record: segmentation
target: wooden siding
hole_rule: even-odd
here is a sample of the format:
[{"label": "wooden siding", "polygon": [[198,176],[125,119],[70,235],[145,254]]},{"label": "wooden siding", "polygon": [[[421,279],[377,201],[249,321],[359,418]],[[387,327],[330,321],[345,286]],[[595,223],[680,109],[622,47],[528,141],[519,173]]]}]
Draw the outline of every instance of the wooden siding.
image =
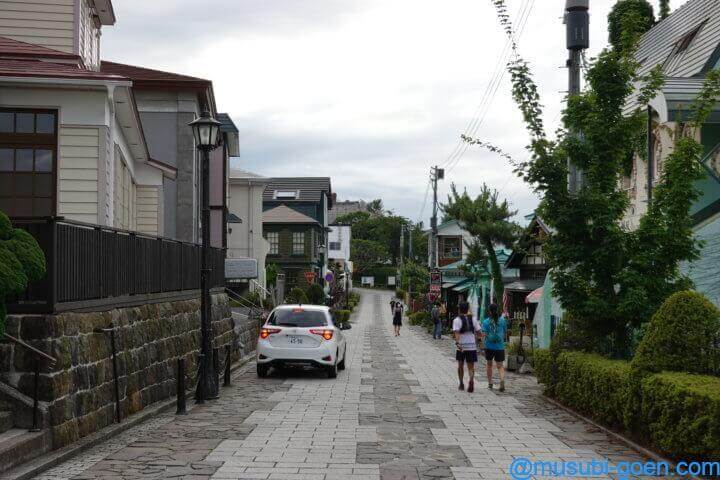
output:
[{"label": "wooden siding", "polygon": [[136,185],[129,170],[126,165],[119,148],[116,146],[115,150],[114,183],[113,189],[114,195],[114,226],[121,229],[132,230],[136,230]]},{"label": "wooden siding", "polygon": [[140,232],[153,235],[159,235],[159,225],[160,205],[158,187],[154,186],[137,186],[136,192],[137,198],[136,205],[137,215],[136,213],[137,230]]},{"label": "wooden siding", "polygon": [[98,223],[98,169],[99,147],[99,133],[97,128],[61,126],[60,130],[58,174],[58,214],[72,220],[94,223]]},{"label": "wooden siding", "polygon": [[68,53],[74,53],[74,8],[75,0],[0,0],[0,36],[6,37],[25,42],[39,45]]}]

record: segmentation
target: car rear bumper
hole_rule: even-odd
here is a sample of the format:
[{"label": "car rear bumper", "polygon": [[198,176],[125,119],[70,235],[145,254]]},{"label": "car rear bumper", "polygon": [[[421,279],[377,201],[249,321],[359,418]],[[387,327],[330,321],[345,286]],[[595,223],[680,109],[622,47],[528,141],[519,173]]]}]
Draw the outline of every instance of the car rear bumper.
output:
[{"label": "car rear bumper", "polygon": [[301,365],[330,366],[335,364],[336,358],[335,344],[324,343],[317,347],[311,348],[287,348],[275,347],[271,345],[267,341],[259,340],[257,348],[257,364],[262,365],[293,364]]}]

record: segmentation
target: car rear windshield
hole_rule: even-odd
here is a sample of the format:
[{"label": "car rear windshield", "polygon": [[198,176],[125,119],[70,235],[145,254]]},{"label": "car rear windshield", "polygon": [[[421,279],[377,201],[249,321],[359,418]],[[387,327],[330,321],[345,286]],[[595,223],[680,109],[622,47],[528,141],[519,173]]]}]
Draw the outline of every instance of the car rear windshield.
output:
[{"label": "car rear windshield", "polygon": [[320,327],[328,325],[326,314],[322,311],[305,310],[301,308],[283,309],[274,311],[268,320],[268,325],[278,326],[301,327],[301,328],[314,327]]}]

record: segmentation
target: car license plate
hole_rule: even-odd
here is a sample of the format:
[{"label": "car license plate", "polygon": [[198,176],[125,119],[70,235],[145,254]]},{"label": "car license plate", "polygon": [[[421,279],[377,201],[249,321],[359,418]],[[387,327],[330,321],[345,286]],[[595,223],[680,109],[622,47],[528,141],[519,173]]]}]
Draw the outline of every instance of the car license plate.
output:
[{"label": "car license plate", "polygon": [[290,336],[289,339],[289,343],[292,344],[301,344],[303,343],[302,338],[298,337],[294,337]]}]

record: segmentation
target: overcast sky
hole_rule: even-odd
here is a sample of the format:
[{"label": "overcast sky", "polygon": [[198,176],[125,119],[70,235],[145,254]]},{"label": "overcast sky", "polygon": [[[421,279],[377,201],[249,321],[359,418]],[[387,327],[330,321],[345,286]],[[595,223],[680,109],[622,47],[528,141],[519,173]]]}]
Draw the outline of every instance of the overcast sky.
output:
[{"label": "overcast sky", "polygon": [[[531,212],[538,200],[525,184],[511,175],[511,168],[503,159],[472,146],[462,155],[453,155],[460,135],[476,115],[503,53],[505,39],[490,0],[203,0],[115,0],[117,25],[104,28],[102,50],[105,59],[212,79],[219,109],[229,113],[240,130],[241,158],[237,166],[268,176],[331,176],[333,188],[340,199],[382,199],[387,207],[416,221],[420,217],[430,166],[457,159],[440,188],[440,200],[445,200],[451,182],[474,193],[484,181],[501,191],[522,215]],[[522,12],[530,12],[519,42],[522,55],[531,62],[542,95],[549,132],[555,129],[567,83],[565,34],[561,19],[565,0],[508,0],[514,22]],[[488,105],[475,136],[504,148],[517,158],[524,158],[528,138],[510,96],[510,83],[506,74]],[[606,16],[614,0],[591,0],[591,57],[607,44]],[[430,211],[429,201],[422,217],[426,222]]]}]

